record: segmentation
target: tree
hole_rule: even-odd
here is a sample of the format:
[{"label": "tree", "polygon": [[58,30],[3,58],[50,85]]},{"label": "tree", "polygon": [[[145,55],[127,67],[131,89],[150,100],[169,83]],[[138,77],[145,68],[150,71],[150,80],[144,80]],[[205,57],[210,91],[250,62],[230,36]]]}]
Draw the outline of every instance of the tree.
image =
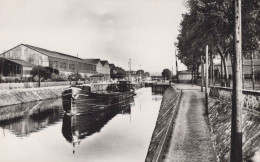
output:
[{"label": "tree", "polygon": [[84,79],[83,78],[81,74],[77,73],[71,73],[68,77],[69,80],[76,81]]},{"label": "tree", "polygon": [[143,76],[146,77],[150,77],[150,73],[149,72],[145,72]]},{"label": "tree", "polygon": [[34,67],[31,72],[30,72],[33,77],[40,75],[40,77],[46,79],[50,79],[51,78],[51,74],[50,71],[43,67],[39,66],[35,67]]},{"label": "tree", "polygon": [[[181,23],[181,29],[177,39],[179,40],[175,44],[179,50],[178,57],[183,63],[189,67],[196,68],[198,67],[199,59],[200,55],[204,56],[205,46],[209,44],[209,53],[213,59],[216,55],[220,56],[223,63],[225,76],[226,84],[229,85],[228,78],[228,73],[226,61],[228,56],[232,56],[234,51],[233,50],[233,28],[234,24],[233,15],[233,9],[232,0],[188,0],[187,5],[189,8],[189,13],[183,15],[183,19]],[[243,3],[242,12],[242,25],[244,37],[243,38],[243,48],[244,50],[243,55],[246,56],[250,51],[255,50],[258,45],[259,35],[257,34],[260,30],[259,28],[260,23],[259,12],[259,1],[247,1]]]},{"label": "tree", "polygon": [[124,69],[120,68],[115,68],[112,72],[111,74],[111,78],[113,79],[117,78],[115,79],[122,79],[126,77],[126,73]]},{"label": "tree", "polygon": [[140,70],[142,69],[136,71],[136,75],[140,76],[140,73],[142,77],[144,74],[144,70]]},{"label": "tree", "polygon": [[164,69],[162,73],[163,78],[166,78],[167,80],[171,78],[172,76],[172,74],[170,70],[168,69]]}]

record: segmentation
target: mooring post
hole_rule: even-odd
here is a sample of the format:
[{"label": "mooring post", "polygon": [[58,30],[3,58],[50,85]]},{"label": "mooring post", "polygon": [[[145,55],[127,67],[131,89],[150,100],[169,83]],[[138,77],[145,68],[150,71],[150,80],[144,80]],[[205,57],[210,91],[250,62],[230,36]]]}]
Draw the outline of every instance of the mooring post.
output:
[{"label": "mooring post", "polygon": [[206,69],[205,67],[206,74],[206,78],[205,93],[205,109],[206,107],[205,111],[205,115],[208,115],[208,45],[206,45]]}]

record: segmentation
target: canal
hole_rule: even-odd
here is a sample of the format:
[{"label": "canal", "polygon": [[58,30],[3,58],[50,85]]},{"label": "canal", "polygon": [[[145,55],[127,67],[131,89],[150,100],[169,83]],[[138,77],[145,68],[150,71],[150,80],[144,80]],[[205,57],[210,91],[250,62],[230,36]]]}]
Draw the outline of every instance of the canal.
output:
[{"label": "canal", "polygon": [[132,101],[124,105],[112,108],[108,111],[90,115],[88,114],[71,117],[64,113],[61,99],[46,100],[41,102],[12,106],[0,108],[0,149],[1,161],[14,161],[25,162],[36,161],[44,162],[48,161],[52,162],[63,161],[61,162],[72,161],[109,161],[114,162],[129,161],[133,162],[144,161],[146,156],[152,134],[154,129],[162,98],[161,94],[152,94],[151,88],[143,88],[136,90],[136,95]]}]

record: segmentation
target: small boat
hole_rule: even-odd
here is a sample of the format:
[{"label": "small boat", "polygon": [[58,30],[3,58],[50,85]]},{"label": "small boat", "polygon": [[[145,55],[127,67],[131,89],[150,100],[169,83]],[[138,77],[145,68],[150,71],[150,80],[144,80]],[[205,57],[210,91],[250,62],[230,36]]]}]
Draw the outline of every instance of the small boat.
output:
[{"label": "small boat", "polygon": [[110,106],[117,105],[125,102],[131,99],[135,94],[134,90],[131,85],[131,81],[118,81],[117,83],[109,84],[107,85],[106,90],[94,90],[92,84],[86,84],[74,86],[67,89],[62,93],[63,107],[66,113],[74,115],[80,114],[91,113],[95,113]]}]

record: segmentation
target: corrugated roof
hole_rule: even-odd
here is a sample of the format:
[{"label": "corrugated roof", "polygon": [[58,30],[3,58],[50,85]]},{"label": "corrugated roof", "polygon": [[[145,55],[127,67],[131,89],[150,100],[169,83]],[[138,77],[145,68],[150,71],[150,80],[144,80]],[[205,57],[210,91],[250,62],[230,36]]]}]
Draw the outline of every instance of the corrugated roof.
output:
[{"label": "corrugated roof", "polygon": [[110,68],[114,68],[116,66],[113,64],[109,64]]},{"label": "corrugated roof", "polygon": [[101,63],[104,67],[105,64],[108,64],[109,65],[108,61],[104,60],[102,60]]},{"label": "corrugated roof", "polygon": [[51,57],[63,59],[68,60],[81,62],[79,63],[87,63],[92,64],[92,63],[84,61],[83,59],[77,57],[62,53],[54,51],[52,51],[45,49],[29,45],[25,44],[20,44],[23,45],[31,49],[43,54],[48,56]]},{"label": "corrugated roof", "polygon": [[98,65],[98,62],[102,61],[99,59],[83,59],[87,62],[89,62],[96,65],[97,63]]},{"label": "corrugated roof", "polygon": [[[15,63],[23,66],[30,67],[35,67],[36,65],[30,63],[23,60],[13,59],[6,58],[4,59]],[[1,60],[3,58],[1,57],[0,57]]]}]

